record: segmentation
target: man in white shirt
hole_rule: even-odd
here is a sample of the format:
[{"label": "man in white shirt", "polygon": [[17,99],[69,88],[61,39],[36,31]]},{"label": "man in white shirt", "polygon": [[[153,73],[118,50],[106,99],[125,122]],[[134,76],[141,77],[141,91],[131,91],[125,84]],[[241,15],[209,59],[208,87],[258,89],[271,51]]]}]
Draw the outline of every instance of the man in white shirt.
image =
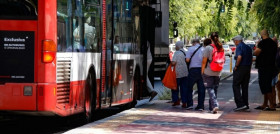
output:
[{"label": "man in white shirt", "polygon": [[[204,110],[205,91],[205,88],[203,83],[203,79],[201,73],[201,67],[203,56],[203,52],[204,48],[200,43],[199,39],[193,39],[192,44],[194,45],[188,49],[186,56],[186,60],[189,64],[189,73],[187,83],[188,83],[187,90],[187,97],[190,104],[194,104],[193,103],[193,97],[192,95],[193,91],[193,87],[195,83],[197,84],[198,92],[198,104],[195,110],[199,110],[200,111]],[[186,109],[193,109],[192,105],[191,106]]]}]

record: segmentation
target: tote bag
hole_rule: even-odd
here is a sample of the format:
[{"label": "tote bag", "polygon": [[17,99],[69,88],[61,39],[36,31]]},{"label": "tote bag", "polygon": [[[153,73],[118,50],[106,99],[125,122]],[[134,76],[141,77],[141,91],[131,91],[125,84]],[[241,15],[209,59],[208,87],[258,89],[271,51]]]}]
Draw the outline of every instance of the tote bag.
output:
[{"label": "tote bag", "polygon": [[162,81],[163,85],[168,88],[175,90],[177,89],[177,85],[176,76],[175,67],[171,67],[171,65],[169,65],[164,77],[164,79]]}]

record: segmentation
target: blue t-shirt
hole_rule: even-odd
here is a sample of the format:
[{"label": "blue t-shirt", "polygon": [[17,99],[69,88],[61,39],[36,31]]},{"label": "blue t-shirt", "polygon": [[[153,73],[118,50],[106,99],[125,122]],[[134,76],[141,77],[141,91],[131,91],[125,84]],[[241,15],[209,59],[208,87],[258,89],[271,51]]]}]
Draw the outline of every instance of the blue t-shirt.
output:
[{"label": "blue t-shirt", "polygon": [[252,51],[251,47],[245,44],[243,43],[245,42],[242,42],[238,44],[236,48],[236,53],[234,59],[237,60],[237,58],[239,55],[242,56],[241,62],[240,62],[239,66],[251,66],[252,62]]}]

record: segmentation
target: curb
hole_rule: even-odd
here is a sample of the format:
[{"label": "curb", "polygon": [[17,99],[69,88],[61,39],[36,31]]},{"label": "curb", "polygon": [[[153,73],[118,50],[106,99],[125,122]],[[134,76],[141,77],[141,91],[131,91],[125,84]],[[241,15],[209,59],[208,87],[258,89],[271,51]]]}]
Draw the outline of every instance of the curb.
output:
[{"label": "curb", "polygon": [[222,81],[234,75],[233,74],[232,72],[231,74],[230,74],[227,76],[221,79],[220,81]]}]

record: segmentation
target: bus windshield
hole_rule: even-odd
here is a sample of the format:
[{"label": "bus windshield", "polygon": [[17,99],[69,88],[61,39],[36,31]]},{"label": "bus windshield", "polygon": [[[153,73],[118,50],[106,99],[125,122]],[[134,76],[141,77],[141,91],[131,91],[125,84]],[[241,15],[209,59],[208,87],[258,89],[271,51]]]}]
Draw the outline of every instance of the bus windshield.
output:
[{"label": "bus windshield", "polygon": [[36,20],[37,18],[38,10],[37,12],[38,4],[38,0],[1,0],[0,3],[0,19],[4,19],[21,20]]}]

